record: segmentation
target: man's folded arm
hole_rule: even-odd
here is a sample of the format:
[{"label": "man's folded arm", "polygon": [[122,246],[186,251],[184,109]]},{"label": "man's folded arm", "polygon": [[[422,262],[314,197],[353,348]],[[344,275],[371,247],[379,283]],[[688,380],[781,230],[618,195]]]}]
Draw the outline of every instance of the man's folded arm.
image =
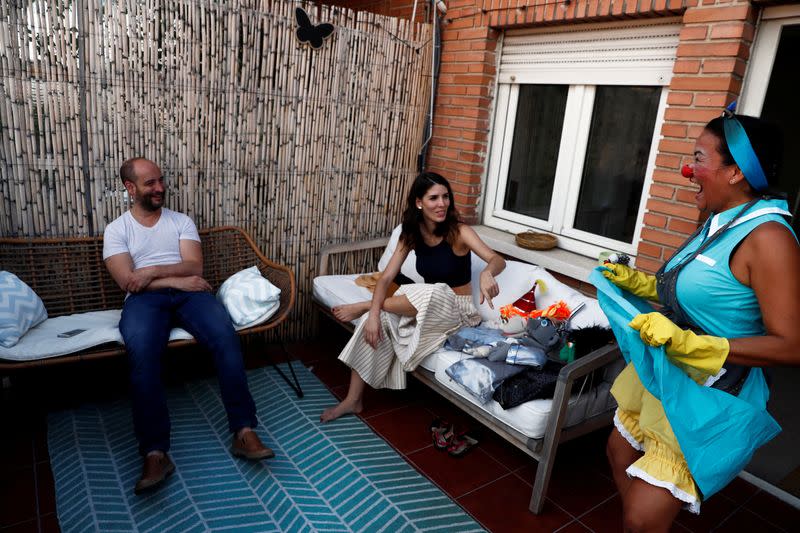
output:
[{"label": "man's folded arm", "polygon": [[177,288],[183,290],[210,290],[210,286],[202,278],[203,265],[202,258],[202,249],[199,242],[190,240],[180,240],[181,263],[169,265],[147,266],[135,270],[131,256],[127,253],[120,253],[107,258],[105,262],[113,278],[123,290],[134,293],[146,290],[154,290],[162,288]]}]

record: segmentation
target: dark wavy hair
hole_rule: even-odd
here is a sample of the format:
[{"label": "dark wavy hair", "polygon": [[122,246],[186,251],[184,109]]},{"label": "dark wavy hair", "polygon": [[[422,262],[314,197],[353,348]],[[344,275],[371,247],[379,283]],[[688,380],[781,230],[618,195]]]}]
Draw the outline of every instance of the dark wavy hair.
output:
[{"label": "dark wavy hair", "polygon": [[[783,134],[778,126],[762,119],[745,115],[734,115],[744,129],[766,177],[768,186],[767,191],[756,192],[751,186],[751,191],[754,195],[763,194],[780,196],[784,195],[778,189],[778,178],[783,156]],[[711,120],[704,128],[719,138],[719,147],[718,152],[722,157],[724,165],[734,165],[735,161],[730,151],[724,132],[724,120],[722,116]]]},{"label": "dark wavy hair", "polygon": [[437,224],[434,230],[434,235],[444,237],[451,246],[455,241],[458,231],[458,226],[461,222],[460,216],[455,208],[452,189],[448,181],[438,173],[430,172],[422,172],[417,176],[412,184],[407,197],[407,205],[402,217],[402,229],[400,238],[402,243],[409,249],[416,249],[417,245],[423,242],[420,226],[423,222],[422,211],[416,207],[416,201],[423,198],[429,189],[435,185],[442,185],[446,188],[450,198],[450,202],[444,221]]}]

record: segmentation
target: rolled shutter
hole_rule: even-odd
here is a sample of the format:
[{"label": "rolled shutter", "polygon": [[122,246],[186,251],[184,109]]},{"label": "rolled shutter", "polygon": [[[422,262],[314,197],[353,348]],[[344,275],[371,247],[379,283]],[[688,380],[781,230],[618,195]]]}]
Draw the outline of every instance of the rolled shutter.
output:
[{"label": "rolled shutter", "polygon": [[671,18],[645,22],[618,22],[566,27],[552,27],[506,31],[503,40],[498,78],[500,83],[591,85],[668,85],[672,76],[681,26],[678,19]]}]

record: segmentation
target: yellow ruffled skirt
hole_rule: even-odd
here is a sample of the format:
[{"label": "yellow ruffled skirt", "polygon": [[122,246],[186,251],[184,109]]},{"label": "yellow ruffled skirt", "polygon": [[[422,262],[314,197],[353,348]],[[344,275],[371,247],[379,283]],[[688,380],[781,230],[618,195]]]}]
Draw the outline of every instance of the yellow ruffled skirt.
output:
[{"label": "yellow ruffled skirt", "polygon": [[629,477],[637,477],[652,485],[666,489],[676,498],[683,502],[686,509],[695,514],[700,514],[701,495],[693,479],[676,438],[668,421],[661,402],[648,392],[641,382],[632,363],[629,363],[613,384],[611,391],[618,404],[614,421],[617,431],[637,450],[641,451],[645,454],[625,470]]}]

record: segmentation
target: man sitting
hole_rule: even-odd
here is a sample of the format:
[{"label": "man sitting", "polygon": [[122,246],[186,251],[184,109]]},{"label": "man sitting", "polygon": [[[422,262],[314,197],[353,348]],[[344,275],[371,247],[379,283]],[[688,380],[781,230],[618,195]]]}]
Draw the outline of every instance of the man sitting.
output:
[{"label": "man sitting", "polygon": [[155,163],[143,158],[127,160],[120,168],[120,176],[133,204],[132,208],[107,226],[105,231],[103,256],[109,272],[120,287],[128,292],[119,325],[129,358],[134,429],[144,461],[142,475],[134,490],[138,494],[163,482],[175,469],[167,453],[170,446],[170,422],[165,393],[161,378],[161,358],[168,341],[170,330],[176,323],[212,352],[218,375],[220,389],[233,439],[231,451],[235,456],[256,460],[274,457],[274,452],[263,444],[253,429],[257,423],[255,405],[248,388],[239,340],[226,310],[210,292],[212,288],[203,277],[203,261],[199,235],[193,222],[188,216],[163,208],[165,188],[161,171]]}]

